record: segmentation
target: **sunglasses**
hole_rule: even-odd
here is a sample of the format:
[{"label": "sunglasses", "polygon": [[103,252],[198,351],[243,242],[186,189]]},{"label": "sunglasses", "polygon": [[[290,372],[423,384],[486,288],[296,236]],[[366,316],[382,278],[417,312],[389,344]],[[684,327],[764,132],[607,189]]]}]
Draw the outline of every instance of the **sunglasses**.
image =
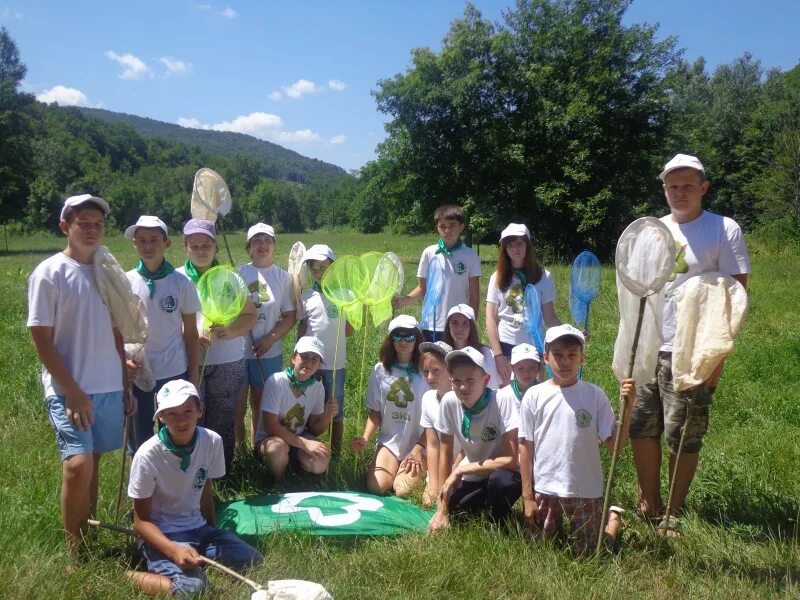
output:
[{"label": "sunglasses", "polygon": [[396,334],[392,334],[391,337],[393,342],[402,342],[400,341],[409,342],[414,342],[416,339],[416,334],[410,334],[404,335]]}]

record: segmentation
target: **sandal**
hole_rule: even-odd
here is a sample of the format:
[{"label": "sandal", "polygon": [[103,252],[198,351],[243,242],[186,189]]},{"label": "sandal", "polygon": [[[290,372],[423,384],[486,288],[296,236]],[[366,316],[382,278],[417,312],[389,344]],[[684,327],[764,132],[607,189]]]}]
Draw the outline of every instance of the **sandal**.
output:
[{"label": "sandal", "polygon": [[639,519],[649,523],[652,525],[656,525],[660,523],[664,518],[659,514],[646,514],[639,508],[634,509],[634,515]]},{"label": "sandal", "polygon": [[664,517],[658,525],[657,530],[659,534],[669,537],[680,537],[682,533],[682,526],[679,518],[673,515],[674,516]]}]

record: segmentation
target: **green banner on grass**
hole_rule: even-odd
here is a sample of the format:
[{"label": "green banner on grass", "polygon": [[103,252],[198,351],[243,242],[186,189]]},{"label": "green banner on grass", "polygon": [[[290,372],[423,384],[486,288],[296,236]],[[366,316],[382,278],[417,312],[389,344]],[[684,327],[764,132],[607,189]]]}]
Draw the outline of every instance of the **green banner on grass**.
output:
[{"label": "green banner on grass", "polygon": [[433,513],[422,509],[407,501],[393,496],[382,497],[358,492],[303,492],[275,495],[264,495],[226,503],[218,507],[218,527],[234,531],[237,535],[247,538],[261,537],[277,531],[288,531],[327,536],[391,536],[426,531],[428,522]]}]

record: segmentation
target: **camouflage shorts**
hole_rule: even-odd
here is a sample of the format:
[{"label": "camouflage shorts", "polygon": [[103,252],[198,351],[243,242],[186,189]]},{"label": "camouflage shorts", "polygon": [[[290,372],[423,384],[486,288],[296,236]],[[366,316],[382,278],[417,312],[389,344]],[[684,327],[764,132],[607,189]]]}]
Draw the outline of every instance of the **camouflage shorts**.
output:
[{"label": "camouflage shorts", "polygon": [[672,379],[672,354],[667,352],[659,352],[655,379],[644,385],[637,386],[637,395],[633,408],[630,429],[630,438],[637,439],[659,438],[663,432],[672,454],[677,453],[683,426],[686,419],[688,402],[694,394],[694,402],[689,421],[683,448],[683,452],[696,453],[700,451],[708,428],[710,408],[714,389],[702,387],[692,391],[674,391]]}]

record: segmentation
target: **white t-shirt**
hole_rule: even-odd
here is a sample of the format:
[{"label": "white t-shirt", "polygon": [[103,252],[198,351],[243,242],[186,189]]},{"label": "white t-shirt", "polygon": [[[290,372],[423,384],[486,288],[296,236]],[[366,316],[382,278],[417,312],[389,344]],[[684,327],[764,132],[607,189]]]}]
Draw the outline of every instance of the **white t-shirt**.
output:
[{"label": "white t-shirt", "polygon": [[[203,365],[216,365],[236,362],[242,360],[244,355],[244,341],[242,336],[236,338],[221,340],[216,340],[205,349],[201,350],[200,360],[201,370]],[[210,325],[205,319],[202,313],[197,311],[197,328],[200,335],[208,335]],[[175,270],[180,273],[193,283],[185,271],[185,267],[181,266]]]},{"label": "white t-shirt", "polygon": [[[281,371],[269,376],[265,383],[261,400],[261,411],[278,415],[280,424],[293,433],[299,435],[305,431],[308,420],[311,415],[318,415],[324,413],[324,389],[321,381],[316,381],[304,391],[306,395],[294,396],[291,383],[285,372]],[[259,442],[269,437],[264,429],[263,416],[258,421],[258,427],[255,442]]]},{"label": "white t-shirt", "polygon": [[[42,326],[53,327],[53,344],[72,377],[86,394],[99,394],[123,390],[121,358],[116,348],[110,314],[99,293],[92,264],[83,265],[59,252],[43,261],[35,268],[29,279],[27,327]],[[64,395],[63,391],[44,366],[41,377],[45,396]]]},{"label": "white t-shirt", "polygon": [[716,271],[729,276],[750,273],[750,262],[743,234],[738,224],[732,219],[704,210],[697,219],[680,225],[674,221],[671,214],[660,219],[670,229],[680,253],[674,271],[675,279],[665,285],[665,298],[663,314],[663,342],[660,351],[671,352],[675,331],[675,313],[674,292],[690,278],[703,272]]},{"label": "white t-shirt", "polygon": [[452,251],[450,257],[443,254],[435,255],[439,245],[433,245],[426,248],[421,255],[417,273],[418,278],[427,279],[430,260],[441,260],[443,265],[443,292],[441,301],[437,308],[435,322],[421,324],[422,328],[427,330],[444,331],[445,323],[449,309],[460,303],[469,304],[469,280],[473,277],[480,277],[481,273],[480,259],[474,251],[462,243],[460,247]]},{"label": "white t-shirt", "polygon": [[[251,262],[239,267],[239,272],[246,281],[251,292],[251,297],[257,309],[257,321],[251,332],[253,338],[257,344],[264,335],[268,334],[281,319],[283,312],[296,310],[294,297],[292,277],[284,270],[276,265],[264,268],[255,267]],[[282,339],[275,342],[261,358],[271,358],[282,355],[283,345]],[[245,336],[244,351],[244,357],[248,359],[255,359],[249,334]]]},{"label": "white t-shirt", "polygon": [[423,394],[422,399],[422,410],[420,420],[420,424],[423,429],[434,428],[440,409],[440,402],[438,398],[438,393],[436,389],[430,389]]},{"label": "white t-shirt", "polygon": [[410,378],[405,369],[395,367],[387,372],[382,363],[377,363],[369,377],[366,399],[367,409],[381,412],[381,424],[377,439],[377,443],[386,447],[400,460],[404,459],[411,451],[422,435],[423,429],[421,425],[422,399],[428,387],[422,377],[414,372]]},{"label": "white t-shirt", "polygon": [[[435,425],[436,430],[442,434],[454,436],[454,443],[464,451],[465,458],[462,464],[479,462],[500,456],[501,452],[501,442],[503,435],[518,428],[518,423],[511,404],[498,397],[495,390],[490,389],[491,396],[487,407],[480,413],[472,417],[470,428],[470,440],[466,439],[461,432],[461,426],[464,413],[463,405],[454,392],[449,392],[442,398],[438,418]],[[463,479],[469,481],[480,481],[487,476],[465,475]]]},{"label": "white t-shirt", "polygon": [[219,478],[225,475],[224,453],[221,438],[217,433],[198,426],[198,439],[190,460],[190,466],[185,472],[180,469],[181,458],[167,450],[157,434],[143,443],[132,460],[128,488],[128,496],[133,499],[151,498],[151,519],[164,534],[190,530],[204,526],[207,522],[200,512],[200,502],[203,488],[207,480]]},{"label": "white t-shirt", "polygon": [[151,300],[145,279],[135,269],[126,273],[134,293],[143,299],[147,308],[148,326],[148,334],[144,351],[156,381],[183,374],[187,369],[187,355],[183,337],[183,315],[200,313],[200,304],[196,289],[190,280],[180,273],[174,272],[161,279],[155,281],[155,294]]},{"label": "white t-shirt", "polygon": [[[523,314],[525,305],[524,289],[519,278],[516,274],[512,275],[511,284],[506,292],[502,292],[497,285],[497,271],[491,275],[488,285],[486,301],[493,303],[497,306],[498,330],[500,342],[516,345],[523,343],[531,343],[524,322]],[[556,301],[556,290],[549,271],[543,269],[541,279],[533,285],[539,293],[541,305]]]},{"label": "white t-shirt", "polygon": [[603,496],[603,474],[599,448],[599,444],[614,434],[615,417],[605,393],[599,386],[582,381],[565,388],[556,385],[549,380],[527,390],[523,397],[520,413],[519,439],[532,441],[534,445],[534,487],[536,492],[563,497],[598,498]]},{"label": "white t-shirt", "polygon": [[486,370],[490,377],[487,387],[494,389],[498,389],[501,384],[501,380],[496,368],[496,362],[494,356],[490,347],[482,345],[480,349],[479,349],[484,358]]},{"label": "white t-shirt", "polygon": [[[340,318],[338,308],[333,304],[322,294],[312,289],[306,289],[301,293],[298,319],[303,319],[307,321],[306,335],[313,336],[323,342],[326,356],[323,366],[326,369],[340,369],[345,367],[346,349],[346,319]],[[337,335],[338,337],[338,353],[337,350]]]}]

